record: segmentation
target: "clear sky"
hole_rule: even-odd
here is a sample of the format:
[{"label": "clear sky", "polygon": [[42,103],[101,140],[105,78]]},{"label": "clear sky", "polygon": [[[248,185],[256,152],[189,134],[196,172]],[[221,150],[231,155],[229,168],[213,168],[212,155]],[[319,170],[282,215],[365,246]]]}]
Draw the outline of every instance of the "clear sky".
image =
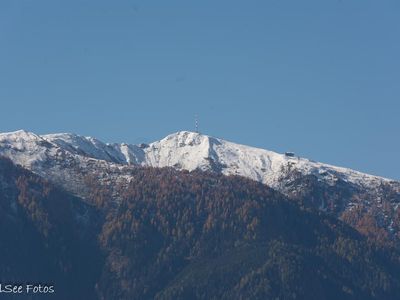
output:
[{"label": "clear sky", "polygon": [[247,1],[223,0],[203,1],[67,0],[0,0],[0,131],[11,131],[23,128],[37,133],[70,132],[97,137],[107,142],[150,142],[178,130],[194,130],[194,115],[198,113],[201,132],[237,142],[283,152],[289,150],[315,160],[348,167],[383,176],[400,179],[399,133],[400,89],[400,0],[336,0],[294,1],[277,0]]}]

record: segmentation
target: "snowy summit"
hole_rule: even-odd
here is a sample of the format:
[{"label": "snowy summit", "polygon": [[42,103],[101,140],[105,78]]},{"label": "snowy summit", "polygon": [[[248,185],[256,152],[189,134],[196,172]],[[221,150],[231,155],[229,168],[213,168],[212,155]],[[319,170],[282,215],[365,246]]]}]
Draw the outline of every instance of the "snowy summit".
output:
[{"label": "snowy summit", "polygon": [[321,180],[329,184],[334,184],[338,179],[363,187],[373,187],[390,180],[380,177],[366,174],[349,169],[316,162],[287,153],[282,154],[271,151],[238,144],[221,139],[194,132],[183,131],[172,134],[158,141],[148,144],[133,145],[127,144],[105,143],[95,138],[66,133],[39,135],[22,130],[14,132],[0,134],[0,154],[9,157],[15,162],[35,172],[37,168],[43,170],[42,163],[62,156],[78,158],[82,161],[93,159],[120,165],[136,165],[156,167],[169,167],[191,171],[197,169],[214,171],[227,175],[240,175],[266,184],[279,190],[283,179],[287,174],[296,172],[305,175],[315,175]]}]

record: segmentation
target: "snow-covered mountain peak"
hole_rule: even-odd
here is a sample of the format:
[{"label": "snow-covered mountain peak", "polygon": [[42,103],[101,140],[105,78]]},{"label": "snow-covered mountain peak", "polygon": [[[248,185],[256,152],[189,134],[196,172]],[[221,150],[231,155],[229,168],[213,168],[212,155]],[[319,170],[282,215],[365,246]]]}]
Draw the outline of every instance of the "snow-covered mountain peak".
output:
[{"label": "snow-covered mountain peak", "polygon": [[198,169],[228,175],[237,175],[261,182],[275,189],[292,199],[303,201],[308,205],[339,215],[350,212],[354,209],[369,211],[390,235],[400,236],[400,227],[396,225],[400,202],[400,182],[351,170],[313,161],[297,156],[293,153],[282,154],[267,150],[243,145],[195,132],[182,131],[171,134],[160,140],[149,144],[134,145],[125,143],[105,143],[95,138],[66,133],[39,135],[22,130],[20,131],[0,134],[0,154],[47,179],[84,198],[92,197],[89,185],[106,187],[118,202],[119,196],[114,187],[125,187],[136,175],[133,166],[166,167],[191,171]]},{"label": "snow-covered mountain peak", "polygon": [[29,153],[29,152],[38,150],[39,147],[43,147],[50,148],[53,146],[40,136],[34,133],[23,130],[17,130],[19,131],[12,132],[0,133],[0,147],[6,149],[11,149],[15,151],[25,152]]},{"label": "snow-covered mountain peak", "polygon": [[45,140],[40,136],[28,131],[23,130],[19,130],[14,132],[0,133],[0,154],[1,154],[10,158],[15,162],[26,167],[30,168],[34,164],[39,161],[44,161],[46,158],[46,153],[55,146]]},{"label": "snow-covered mountain peak", "polygon": [[34,133],[24,130],[16,130],[18,131],[10,132],[0,133],[0,140],[3,141],[22,141],[37,140],[41,140],[42,138]]},{"label": "snow-covered mountain peak", "polygon": [[181,131],[167,136],[159,141],[152,143],[148,147],[143,150],[145,154],[145,160],[144,164],[147,165],[159,167],[174,167],[178,169],[193,170],[198,168],[203,170],[210,169],[210,164],[209,159],[212,152],[212,141],[213,139],[208,136],[193,132],[185,131]]},{"label": "snow-covered mountain peak", "polygon": [[175,133],[171,134],[160,140],[150,144],[150,146],[159,146],[171,148],[171,147],[176,148],[180,148],[191,147],[187,149],[201,148],[204,151],[208,150],[214,146],[212,145],[220,144],[220,140],[216,138],[203,134],[197,132],[185,131],[180,131]]},{"label": "snow-covered mountain peak", "polygon": [[238,144],[196,132],[182,131],[171,134],[160,140],[149,144],[134,145],[130,144],[105,143],[95,138],[66,133],[50,134],[40,136],[26,131],[16,131],[18,132],[0,134],[0,153],[7,156],[26,167],[30,167],[33,162],[48,161],[61,152],[83,159],[89,158],[124,165],[138,165],[156,167],[172,167],[191,171],[196,169],[216,171],[226,175],[239,175],[259,181],[279,189],[283,179],[295,174],[312,175],[329,184],[334,184],[338,180],[354,183],[359,186],[377,186],[381,183],[389,180],[348,169],[315,162],[296,156],[292,153],[281,154],[271,151]]},{"label": "snow-covered mountain peak", "polygon": [[[98,148],[103,148],[107,146],[104,143],[98,140],[91,137],[86,137],[82,136],[72,133],[58,133],[54,134],[49,134],[41,136],[46,140],[55,144],[61,148],[63,148],[78,154],[89,156],[95,156],[99,155],[99,151],[94,151]],[[106,159],[102,157],[98,159]]]},{"label": "snow-covered mountain peak", "polygon": [[160,140],[160,142],[173,141],[179,142],[178,143],[178,144],[183,145],[196,145],[200,144],[205,140],[211,138],[208,136],[197,132],[185,131],[181,131],[171,134]]}]

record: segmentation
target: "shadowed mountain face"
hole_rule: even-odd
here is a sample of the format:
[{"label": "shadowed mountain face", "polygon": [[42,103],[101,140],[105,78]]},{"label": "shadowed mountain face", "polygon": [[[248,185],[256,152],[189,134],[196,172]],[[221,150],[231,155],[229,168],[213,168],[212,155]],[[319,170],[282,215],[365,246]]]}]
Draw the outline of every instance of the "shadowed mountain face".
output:
[{"label": "shadowed mountain face", "polygon": [[342,222],[320,211],[301,206],[263,184],[240,177],[229,177],[213,173],[178,171],[167,168],[130,168],[120,171],[130,179],[122,184],[118,176],[107,177],[107,181],[97,181],[99,173],[86,174],[84,182],[89,196],[84,200],[58,188],[28,171],[13,165],[8,159],[0,158],[0,195],[1,233],[4,238],[1,250],[0,274],[2,282],[15,281],[40,281],[54,284],[58,299],[299,299],[398,299],[400,284],[398,277],[400,270],[399,255],[395,250],[371,243],[363,236]]},{"label": "shadowed mountain face", "polygon": [[[100,222],[99,215],[95,208],[85,203],[80,199],[69,194],[55,187],[47,181],[28,171],[14,165],[8,159],[0,158],[0,234],[1,238],[0,255],[0,280],[3,285],[10,283],[17,284],[43,284],[54,285],[56,291],[57,299],[64,299],[95,298],[94,287],[100,271],[102,259],[97,244],[97,238]],[[42,300],[43,294],[36,297]]]},{"label": "shadowed mountain face", "polygon": [[15,163],[23,166],[80,197],[89,198],[92,192],[88,187],[88,181],[108,190],[109,198],[118,202],[121,198],[117,187],[127,187],[132,178],[131,171],[138,166],[157,167],[171,167],[178,170],[200,170],[227,175],[239,175],[266,184],[306,207],[319,209],[344,221],[372,240],[381,243],[391,243],[400,248],[400,183],[395,181],[317,162],[296,156],[292,153],[280,154],[270,151],[237,144],[197,133],[184,131],[170,135],[163,139],[146,145],[106,144],[94,138],[70,134],[62,134],[38,135],[24,131],[0,134],[0,154],[8,157]]}]

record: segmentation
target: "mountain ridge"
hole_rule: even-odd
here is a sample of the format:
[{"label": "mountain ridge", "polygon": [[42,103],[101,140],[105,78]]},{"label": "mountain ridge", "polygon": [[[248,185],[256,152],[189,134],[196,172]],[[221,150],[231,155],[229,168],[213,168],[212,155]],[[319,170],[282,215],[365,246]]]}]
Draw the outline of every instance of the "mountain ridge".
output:
[{"label": "mountain ridge", "polygon": [[127,187],[134,177],[136,167],[164,168],[169,167],[181,171],[192,172],[198,170],[230,176],[239,176],[260,182],[278,191],[290,199],[300,203],[305,206],[315,208],[332,214],[371,238],[380,242],[390,240],[395,242],[400,247],[400,182],[381,177],[363,173],[349,169],[316,162],[290,154],[281,154],[271,151],[238,144],[194,132],[183,131],[172,134],[158,141],[148,144],[135,145],[111,143],[107,144],[91,137],[84,137],[74,134],[62,134],[38,135],[24,131],[0,133],[0,155],[5,157],[71,192],[77,196],[87,200],[92,197],[93,190],[100,186],[110,194],[110,199],[117,203],[121,200],[118,186]]},{"label": "mountain ridge", "polygon": [[[203,134],[187,131],[181,131],[168,135],[164,138],[149,144],[105,143],[98,139],[71,133],[62,133],[39,135],[23,130],[12,132],[0,133],[0,143],[4,144],[5,140],[15,137],[20,140],[39,139],[49,142],[74,154],[81,155],[92,158],[125,165],[137,165],[157,167],[174,167],[178,169],[185,169],[191,171],[197,168],[205,170],[213,168],[212,163],[216,164],[221,168],[221,172],[226,175],[239,175],[268,184],[274,187],[276,176],[283,167],[296,167],[307,174],[312,174],[325,177],[325,180],[336,180],[328,177],[343,176],[347,180],[359,184],[365,181],[374,182],[372,181],[398,182],[397,180],[365,173],[344,167],[340,167],[329,164],[317,162],[288,153],[287,155],[264,149],[235,143]],[[238,166],[237,161],[243,162]]]},{"label": "mountain ridge", "polygon": [[[94,181],[93,202],[89,203],[55,186],[49,181],[15,164],[7,158],[0,157],[0,232],[7,243],[1,248],[0,275],[4,282],[37,282],[54,285],[56,299],[333,299],[396,299],[400,291],[398,251],[387,247],[378,247],[344,223],[320,211],[303,208],[276,191],[258,182],[245,178],[198,171],[178,171],[171,168],[151,168],[141,167],[129,168],[134,178],[127,186],[120,186],[121,201],[118,206],[112,205],[108,193],[102,197],[101,185]],[[41,299],[47,295],[34,295],[28,299]]]}]

